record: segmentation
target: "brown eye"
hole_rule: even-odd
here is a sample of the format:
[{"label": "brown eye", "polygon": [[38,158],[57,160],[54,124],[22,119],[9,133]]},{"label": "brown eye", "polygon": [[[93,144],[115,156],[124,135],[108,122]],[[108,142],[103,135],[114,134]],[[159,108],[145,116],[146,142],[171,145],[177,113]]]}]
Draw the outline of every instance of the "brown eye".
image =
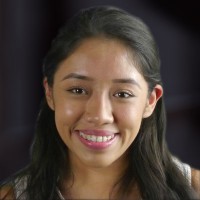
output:
[{"label": "brown eye", "polygon": [[120,98],[130,98],[135,96],[129,92],[127,92],[121,91],[123,92],[118,92],[114,94],[115,97]]},{"label": "brown eye", "polygon": [[73,88],[66,91],[70,91],[68,92],[78,95],[87,95],[88,94],[86,90],[82,88]]}]

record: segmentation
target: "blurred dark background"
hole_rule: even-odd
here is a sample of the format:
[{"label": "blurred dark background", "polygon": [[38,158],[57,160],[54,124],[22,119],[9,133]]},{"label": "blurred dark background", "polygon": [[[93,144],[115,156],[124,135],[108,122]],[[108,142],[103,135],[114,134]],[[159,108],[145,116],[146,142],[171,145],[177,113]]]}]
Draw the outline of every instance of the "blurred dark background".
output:
[{"label": "blurred dark background", "polygon": [[58,28],[80,9],[95,5],[111,5],[120,7],[143,19],[150,28],[154,35],[159,47],[162,65],[162,74],[164,85],[168,122],[167,135],[167,139],[170,150],[183,161],[188,163],[196,168],[200,168],[200,130],[199,116],[200,114],[200,68],[200,14],[198,10],[198,1],[186,1],[185,3],[179,0],[168,1],[152,0],[65,0],[0,0],[0,180],[2,180],[24,167],[29,161],[30,147],[33,137],[35,121],[37,116],[41,99],[43,97],[42,78],[42,62],[45,55],[50,46],[51,41],[57,33]]}]

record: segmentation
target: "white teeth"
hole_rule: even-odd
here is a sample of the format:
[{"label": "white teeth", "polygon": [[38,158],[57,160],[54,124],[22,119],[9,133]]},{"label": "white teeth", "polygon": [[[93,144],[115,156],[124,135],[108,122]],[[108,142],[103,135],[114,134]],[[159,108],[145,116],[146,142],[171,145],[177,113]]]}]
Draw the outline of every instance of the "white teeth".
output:
[{"label": "white teeth", "polygon": [[109,140],[113,137],[111,136],[109,136],[108,135],[107,140]]},{"label": "white teeth", "polygon": [[96,138],[93,134],[91,137],[91,141],[95,142],[96,140]]},{"label": "white teeth", "polygon": [[97,138],[96,136],[96,142],[102,142],[102,136],[98,136]]},{"label": "white teeth", "polygon": [[113,137],[114,139],[114,134],[110,136],[99,136],[91,135],[87,135],[82,132],[79,132],[80,136],[87,140],[94,142],[105,142],[111,140]]},{"label": "white teeth", "polygon": [[91,136],[90,135],[86,135],[86,139],[89,140],[91,140]]},{"label": "white teeth", "polygon": [[[106,141],[111,139],[111,138],[111,136],[110,136],[106,137],[108,136],[103,136],[102,138],[103,142],[107,142]],[[110,137],[110,139],[108,139],[109,137]]]}]

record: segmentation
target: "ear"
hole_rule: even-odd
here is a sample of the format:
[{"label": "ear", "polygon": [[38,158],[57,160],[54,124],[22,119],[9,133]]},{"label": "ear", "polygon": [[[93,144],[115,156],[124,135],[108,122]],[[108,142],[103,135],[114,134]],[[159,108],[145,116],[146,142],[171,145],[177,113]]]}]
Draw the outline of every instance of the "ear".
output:
[{"label": "ear", "polygon": [[43,81],[43,86],[45,91],[45,95],[47,103],[52,110],[54,110],[54,103],[53,96],[52,87],[49,86],[46,76]]},{"label": "ear", "polygon": [[143,118],[146,118],[150,116],[153,112],[159,99],[162,97],[163,93],[163,89],[161,85],[156,85],[153,90],[149,96],[149,98],[147,100],[146,106],[143,114]]}]

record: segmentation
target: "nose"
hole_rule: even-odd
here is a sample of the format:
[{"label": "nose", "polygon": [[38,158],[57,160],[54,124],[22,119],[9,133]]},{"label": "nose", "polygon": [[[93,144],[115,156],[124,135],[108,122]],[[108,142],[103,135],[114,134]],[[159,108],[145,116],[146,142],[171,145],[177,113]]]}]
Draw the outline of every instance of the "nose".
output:
[{"label": "nose", "polygon": [[85,111],[85,118],[88,123],[91,123],[95,125],[95,126],[99,126],[112,123],[114,120],[112,109],[112,104],[108,94],[92,94],[88,100],[86,104]]}]

